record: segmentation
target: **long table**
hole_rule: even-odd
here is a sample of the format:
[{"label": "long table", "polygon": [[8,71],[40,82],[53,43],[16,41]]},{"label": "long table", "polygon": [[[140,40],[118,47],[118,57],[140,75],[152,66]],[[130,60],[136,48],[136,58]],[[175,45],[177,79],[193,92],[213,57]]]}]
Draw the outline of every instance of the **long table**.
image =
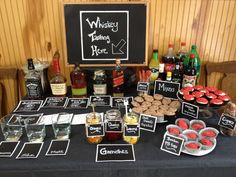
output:
[{"label": "long table", "polygon": [[[163,136],[165,132],[165,128],[167,124],[158,124],[155,132],[141,131],[141,136],[138,144],[134,145],[136,160],[135,162],[95,163],[96,145],[87,143],[85,135],[85,130],[83,125],[72,125],[71,141],[67,155],[63,156],[46,157],[45,154],[50,142],[53,138],[52,126],[47,126],[46,130],[47,134],[41,153],[37,159],[25,160],[16,160],[15,158],[22,146],[27,140],[25,133],[21,139],[21,142],[13,156],[10,158],[0,158],[0,177],[90,177],[101,176],[105,177],[109,176],[114,177],[145,177],[173,177],[177,176],[186,177],[236,177],[236,137],[226,137],[220,134],[217,138],[217,145],[213,152],[205,156],[200,157],[196,157],[181,153],[179,157],[160,150]],[[208,127],[209,126],[217,127],[219,116],[215,115],[211,119],[204,119]],[[59,109],[43,109],[40,111],[46,114],[51,114],[63,111]],[[87,113],[92,110],[89,108],[85,110],[68,110],[67,112],[76,114]],[[100,107],[97,111],[103,112],[111,107]],[[115,144],[124,143],[122,140],[114,142]],[[3,140],[2,134],[0,139]],[[104,141],[101,143],[109,143]]]}]

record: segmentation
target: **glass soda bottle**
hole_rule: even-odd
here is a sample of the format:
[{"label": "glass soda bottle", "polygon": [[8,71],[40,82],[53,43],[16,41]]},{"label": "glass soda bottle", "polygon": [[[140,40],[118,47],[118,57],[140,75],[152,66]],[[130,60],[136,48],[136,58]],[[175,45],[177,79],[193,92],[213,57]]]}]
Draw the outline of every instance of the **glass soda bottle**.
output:
[{"label": "glass soda bottle", "polygon": [[196,70],[196,78],[197,76],[196,80],[196,84],[197,82],[199,77],[200,71],[200,67],[201,63],[199,55],[197,51],[197,46],[196,45],[192,45],[192,47],[190,53],[190,54],[194,54],[195,58],[194,59],[194,67]]}]

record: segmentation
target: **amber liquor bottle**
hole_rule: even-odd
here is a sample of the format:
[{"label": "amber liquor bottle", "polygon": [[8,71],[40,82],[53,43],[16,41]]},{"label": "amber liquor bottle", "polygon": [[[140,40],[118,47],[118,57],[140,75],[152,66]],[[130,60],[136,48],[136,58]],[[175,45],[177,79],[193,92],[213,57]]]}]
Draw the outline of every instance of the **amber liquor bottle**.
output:
[{"label": "amber liquor bottle", "polygon": [[60,57],[60,55],[58,51],[56,51],[53,57],[52,63],[54,74],[54,75],[50,81],[50,85],[52,92],[53,95],[56,96],[65,96],[67,92],[66,80],[64,76],[61,74],[59,61]]},{"label": "amber liquor bottle", "polygon": [[123,97],[124,95],[124,73],[120,65],[121,63],[120,59],[116,59],[116,64],[115,68],[112,72],[113,84],[113,96],[118,97]]},{"label": "amber liquor bottle", "polygon": [[87,95],[87,87],[86,76],[84,72],[82,71],[81,70],[78,63],[76,63],[75,66],[74,70],[70,73],[71,83],[72,96],[75,97],[86,97]]},{"label": "amber liquor bottle", "polygon": [[31,58],[27,60],[28,64],[28,72],[25,76],[25,82],[27,94],[28,99],[41,99],[43,96],[43,91],[41,81],[40,73],[36,71],[33,63],[33,59]]}]

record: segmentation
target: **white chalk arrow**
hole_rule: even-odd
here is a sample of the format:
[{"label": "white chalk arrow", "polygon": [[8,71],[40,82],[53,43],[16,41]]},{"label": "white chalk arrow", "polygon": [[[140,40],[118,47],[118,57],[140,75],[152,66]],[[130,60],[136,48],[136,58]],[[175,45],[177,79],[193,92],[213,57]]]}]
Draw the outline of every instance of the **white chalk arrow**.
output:
[{"label": "white chalk arrow", "polygon": [[116,45],[112,43],[112,54],[123,54],[125,53],[121,50],[122,48],[126,43],[127,42],[123,39],[121,39],[117,45]]}]

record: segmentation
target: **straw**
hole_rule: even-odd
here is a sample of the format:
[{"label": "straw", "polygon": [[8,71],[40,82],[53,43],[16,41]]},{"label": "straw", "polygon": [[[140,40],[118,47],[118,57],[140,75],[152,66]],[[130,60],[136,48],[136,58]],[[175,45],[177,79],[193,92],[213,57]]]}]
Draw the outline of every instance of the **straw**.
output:
[{"label": "straw", "polygon": [[95,109],[95,104],[93,102],[91,105],[93,114],[94,116],[94,118],[96,118]]},{"label": "straw", "polygon": [[126,116],[128,115],[128,106],[127,108],[128,104],[128,100],[126,99],[124,99],[124,103]]}]

